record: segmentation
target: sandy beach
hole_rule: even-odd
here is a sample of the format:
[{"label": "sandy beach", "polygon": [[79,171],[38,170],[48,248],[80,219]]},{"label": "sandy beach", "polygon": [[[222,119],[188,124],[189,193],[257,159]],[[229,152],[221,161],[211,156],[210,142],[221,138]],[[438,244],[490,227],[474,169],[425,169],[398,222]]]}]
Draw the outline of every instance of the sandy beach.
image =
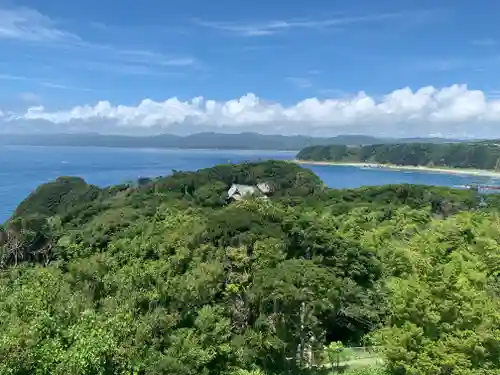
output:
[{"label": "sandy beach", "polygon": [[303,165],[349,166],[363,168],[377,168],[389,170],[400,170],[429,172],[438,173],[449,174],[468,175],[500,178],[500,172],[489,170],[467,169],[453,168],[437,167],[415,166],[405,166],[384,164],[357,162],[341,162],[319,161],[295,160],[293,161],[297,163]]}]

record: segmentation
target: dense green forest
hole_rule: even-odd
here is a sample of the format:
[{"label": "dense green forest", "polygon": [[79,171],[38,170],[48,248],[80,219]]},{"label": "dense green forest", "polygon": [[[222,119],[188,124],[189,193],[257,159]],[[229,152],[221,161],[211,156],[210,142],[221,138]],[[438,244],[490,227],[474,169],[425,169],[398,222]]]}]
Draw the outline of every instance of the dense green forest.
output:
[{"label": "dense green forest", "polygon": [[308,146],[326,144],[351,145],[360,145],[380,143],[411,142],[421,141],[422,142],[437,143],[452,142],[453,140],[438,138],[399,139],[379,138],[363,135],[341,135],[333,137],[314,137],[298,135],[291,136],[279,135],[267,135],[255,133],[228,134],[220,133],[201,133],[182,136],[167,134],[148,136],[139,136],[92,134],[41,134],[1,135],[0,140],[0,145],[63,146],[91,146],[141,148],[169,148],[192,149],[232,149],[287,150],[296,151]]},{"label": "dense green forest", "polygon": [[451,143],[441,144],[419,143],[382,144],[351,147],[339,145],[317,146],[306,147],[298,153],[297,158],[301,160],[345,162],[369,162],[387,164],[414,166],[435,166],[459,168],[472,168],[479,169],[500,170],[500,144],[479,142],[477,143]]},{"label": "dense green forest", "polygon": [[[41,186],[24,200],[0,231],[0,374],[120,374],[237,375],[319,373],[334,371],[343,347],[367,346],[376,347],[382,360],[376,368],[348,369],[351,374],[434,375],[492,375],[500,372],[500,231],[499,198],[495,195],[481,196],[472,191],[410,185],[396,185],[344,190],[328,189],[313,172],[291,163],[272,161],[237,165],[222,165],[190,173],[174,171],[173,175],[105,188],[90,185],[80,178],[63,177]],[[249,195],[238,201],[229,200],[228,190],[233,183],[251,185],[265,183],[271,188],[266,197]]]}]

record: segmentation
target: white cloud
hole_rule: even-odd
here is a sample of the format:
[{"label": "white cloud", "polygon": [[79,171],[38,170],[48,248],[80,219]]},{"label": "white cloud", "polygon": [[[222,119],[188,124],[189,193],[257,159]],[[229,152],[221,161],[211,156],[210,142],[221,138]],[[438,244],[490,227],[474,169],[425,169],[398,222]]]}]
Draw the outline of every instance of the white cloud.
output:
[{"label": "white cloud", "polygon": [[[166,71],[195,66],[199,63],[195,58],[188,56],[116,46],[90,41],[81,36],[64,29],[52,19],[34,9],[22,7],[14,8],[4,8],[0,7],[0,39],[10,39],[22,42],[35,42],[55,48],[61,48],[57,51],[63,54],[57,61],[57,65],[82,68],[94,70],[110,71],[117,74],[134,75],[150,74],[155,75],[161,75]],[[43,56],[42,60],[53,55],[53,49],[50,53]],[[102,33],[106,34],[106,29],[102,29]]]},{"label": "white cloud", "polygon": [[414,91],[408,88],[396,90],[378,99],[369,96],[362,92],[348,98],[319,100],[318,98],[309,98],[292,105],[267,102],[252,94],[248,94],[240,98],[223,102],[219,102],[198,97],[187,101],[182,101],[174,97],[162,102],[145,99],[136,106],[114,105],[107,101],[101,101],[94,105],[80,105],[67,110],[51,111],[42,106],[32,107],[26,113],[14,115],[10,121],[43,121],[60,125],[73,123],[112,124],[117,132],[121,128],[149,129],[156,128],[166,131],[180,127],[194,131],[201,131],[214,128],[233,131],[250,129],[265,133],[288,132],[308,134],[315,132],[329,133],[346,130],[385,134],[395,131],[407,134],[427,135],[431,133],[455,134],[459,131],[472,135],[481,136],[478,132],[488,131],[493,134],[500,123],[500,100],[489,100],[482,91],[468,89],[466,85],[454,85],[438,89],[430,86]]},{"label": "white cloud", "polygon": [[421,16],[425,18],[434,12],[427,10],[417,10],[412,12],[386,13],[382,13],[357,16],[347,16],[322,19],[304,19],[278,20],[250,23],[226,22],[210,22],[197,20],[196,22],[199,26],[247,37],[271,35],[293,29],[321,29],[344,26],[362,23],[369,23],[385,21],[392,19],[399,19],[403,17],[409,17],[413,20]]},{"label": "white cloud", "polygon": [[56,27],[55,22],[48,17],[35,10],[27,8],[17,8],[15,9],[0,9],[0,39],[12,39],[30,41],[39,41],[76,40],[80,39],[76,35],[60,29]]},{"label": "white cloud", "polygon": [[199,21],[198,24],[205,27],[233,33],[244,36],[263,36],[272,34],[289,29],[297,28],[308,29],[332,27],[358,23],[380,21],[400,16],[400,13],[386,13],[384,14],[375,14],[366,16],[348,17],[333,18],[321,20],[278,20],[259,23],[252,23],[246,24],[227,22],[207,22]]},{"label": "white cloud", "polygon": [[151,51],[143,50],[126,50],[116,49],[112,47],[100,46],[98,47],[106,49],[113,51],[120,56],[127,58],[128,61],[135,63],[151,63],[152,61],[158,65],[163,66],[189,66],[194,65],[197,61],[191,57],[182,56],[184,57],[167,56],[163,54]]},{"label": "white cloud", "polygon": [[[126,73],[141,75],[147,73],[147,69],[152,67],[161,68],[177,68],[194,66],[200,63],[194,58],[189,56],[177,55],[172,55],[148,50],[126,49],[117,48],[112,46],[99,44],[80,42],[75,46],[87,51],[92,55],[92,59],[86,62],[84,67],[91,70],[96,69],[108,71],[117,70]],[[154,74],[154,71],[149,72]]]}]

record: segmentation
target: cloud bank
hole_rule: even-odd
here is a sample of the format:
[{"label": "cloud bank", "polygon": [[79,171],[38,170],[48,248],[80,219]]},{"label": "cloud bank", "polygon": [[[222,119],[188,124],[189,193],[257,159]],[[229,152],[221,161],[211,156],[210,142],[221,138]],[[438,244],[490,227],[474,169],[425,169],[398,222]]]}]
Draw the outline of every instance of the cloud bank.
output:
[{"label": "cloud bank", "polygon": [[4,128],[12,129],[13,124],[22,124],[24,129],[29,129],[29,124],[44,124],[47,129],[63,131],[72,129],[108,132],[147,134],[153,132],[179,132],[221,131],[225,132],[252,131],[268,133],[330,135],[341,133],[362,133],[380,135],[426,136],[431,135],[473,137],[500,137],[500,99],[489,99],[482,91],[468,89],[467,85],[453,85],[439,89],[428,85],[413,92],[410,88],[399,89],[379,98],[369,96],[362,92],[349,98],[320,100],[314,97],[289,105],[266,101],[251,93],[234,100],[218,101],[197,97],[187,101],[171,98],[161,102],[145,99],[136,106],[115,105],[107,101],[101,101],[94,105],[83,105],[61,110],[50,110],[42,106],[33,106],[23,113],[3,113]]}]

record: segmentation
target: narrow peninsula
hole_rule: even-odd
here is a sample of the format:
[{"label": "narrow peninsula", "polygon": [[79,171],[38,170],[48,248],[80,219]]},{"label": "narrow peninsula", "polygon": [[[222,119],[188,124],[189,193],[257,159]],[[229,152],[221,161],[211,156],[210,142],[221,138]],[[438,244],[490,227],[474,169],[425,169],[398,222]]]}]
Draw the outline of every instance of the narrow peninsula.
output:
[{"label": "narrow peninsula", "polygon": [[495,177],[500,176],[500,145],[493,143],[479,143],[472,143],[426,144],[422,143],[396,144],[382,144],[359,146],[328,145],[307,147],[301,150],[297,155],[296,161],[301,164],[360,166],[372,168],[381,168],[430,171],[436,172],[490,176]]}]

